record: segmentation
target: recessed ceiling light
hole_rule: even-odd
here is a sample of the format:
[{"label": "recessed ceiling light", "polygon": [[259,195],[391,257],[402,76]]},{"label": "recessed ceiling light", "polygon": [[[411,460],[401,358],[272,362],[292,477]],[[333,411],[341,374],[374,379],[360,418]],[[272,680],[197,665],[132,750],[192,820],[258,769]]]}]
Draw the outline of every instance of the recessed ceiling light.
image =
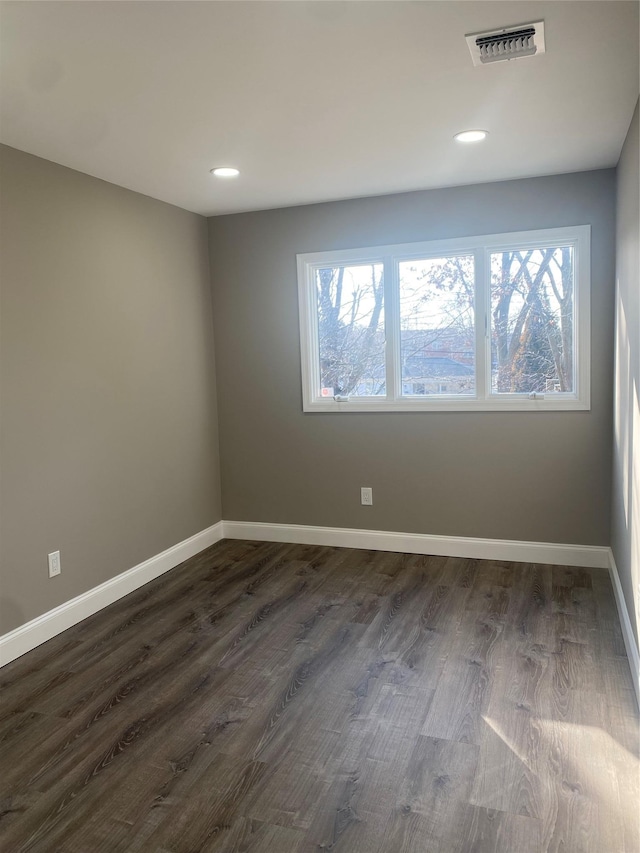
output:
[{"label": "recessed ceiling light", "polygon": [[233,167],[218,167],[210,170],[212,175],[223,178],[230,178],[235,177],[239,175],[239,170]]},{"label": "recessed ceiling light", "polygon": [[484,140],[488,136],[488,132],[483,130],[467,130],[454,135],[454,140],[462,142],[476,142]]}]

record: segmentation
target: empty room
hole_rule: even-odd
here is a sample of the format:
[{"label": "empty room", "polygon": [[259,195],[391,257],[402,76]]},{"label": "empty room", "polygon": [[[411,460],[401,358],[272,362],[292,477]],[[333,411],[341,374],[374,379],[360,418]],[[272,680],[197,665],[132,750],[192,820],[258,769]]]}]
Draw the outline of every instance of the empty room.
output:
[{"label": "empty room", "polygon": [[640,849],[640,238],[639,2],[635,0],[440,0],[40,2],[0,0],[0,850],[10,853],[634,853]]}]

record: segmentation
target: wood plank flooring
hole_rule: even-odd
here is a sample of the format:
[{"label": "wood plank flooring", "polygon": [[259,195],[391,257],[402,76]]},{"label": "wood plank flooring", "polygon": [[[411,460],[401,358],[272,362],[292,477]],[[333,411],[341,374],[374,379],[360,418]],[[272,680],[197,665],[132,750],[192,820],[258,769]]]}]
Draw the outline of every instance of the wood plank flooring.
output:
[{"label": "wood plank flooring", "polygon": [[638,715],[609,579],[605,571],[242,541],[224,541],[0,670],[0,848],[5,851],[196,853],[310,853],[315,850],[354,853],[579,853],[636,853],[640,848]]}]

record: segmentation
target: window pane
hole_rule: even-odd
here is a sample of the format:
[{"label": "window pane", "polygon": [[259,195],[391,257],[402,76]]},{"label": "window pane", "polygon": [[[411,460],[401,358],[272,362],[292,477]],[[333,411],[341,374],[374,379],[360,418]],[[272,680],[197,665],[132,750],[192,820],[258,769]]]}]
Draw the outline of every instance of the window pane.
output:
[{"label": "window pane", "polygon": [[386,395],[386,387],[384,313],[383,294],[383,263],[329,267],[316,270],[316,291],[317,297],[321,396],[345,395],[352,397]]},{"label": "window pane", "polygon": [[402,394],[406,396],[471,395],[475,394],[474,267],[473,255],[456,256],[399,262],[401,361]]},{"label": "window pane", "polygon": [[574,271],[573,248],[566,247],[503,251],[491,254],[491,285],[492,393],[540,393],[549,394],[574,391],[574,338],[573,329]]}]

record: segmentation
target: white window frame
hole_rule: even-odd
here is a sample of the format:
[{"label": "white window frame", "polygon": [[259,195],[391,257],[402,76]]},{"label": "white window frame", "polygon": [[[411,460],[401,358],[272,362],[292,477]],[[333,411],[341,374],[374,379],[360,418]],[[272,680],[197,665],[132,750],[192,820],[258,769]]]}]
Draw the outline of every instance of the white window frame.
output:
[{"label": "white window frame", "polygon": [[[590,410],[590,225],[577,226],[353,249],[297,254],[302,375],[303,407],[304,412],[384,412],[533,411]],[[574,249],[574,323],[575,391],[532,397],[525,394],[492,394],[489,389],[491,369],[490,255],[496,251],[571,245]],[[475,361],[476,391],[474,395],[436,395],[417,398],[403,397],[401,393],[399,301],[399,263],[406,260],[444,257],[456,253],[473,254],[475,259],[475,316],[476,344]],[[368,264],[375,261],[384,265],[384,309],[386,361],[386,396],[351,398],[345,402],[319,396],[319,352],[316,283],[316,269],[330,266]]]}]

